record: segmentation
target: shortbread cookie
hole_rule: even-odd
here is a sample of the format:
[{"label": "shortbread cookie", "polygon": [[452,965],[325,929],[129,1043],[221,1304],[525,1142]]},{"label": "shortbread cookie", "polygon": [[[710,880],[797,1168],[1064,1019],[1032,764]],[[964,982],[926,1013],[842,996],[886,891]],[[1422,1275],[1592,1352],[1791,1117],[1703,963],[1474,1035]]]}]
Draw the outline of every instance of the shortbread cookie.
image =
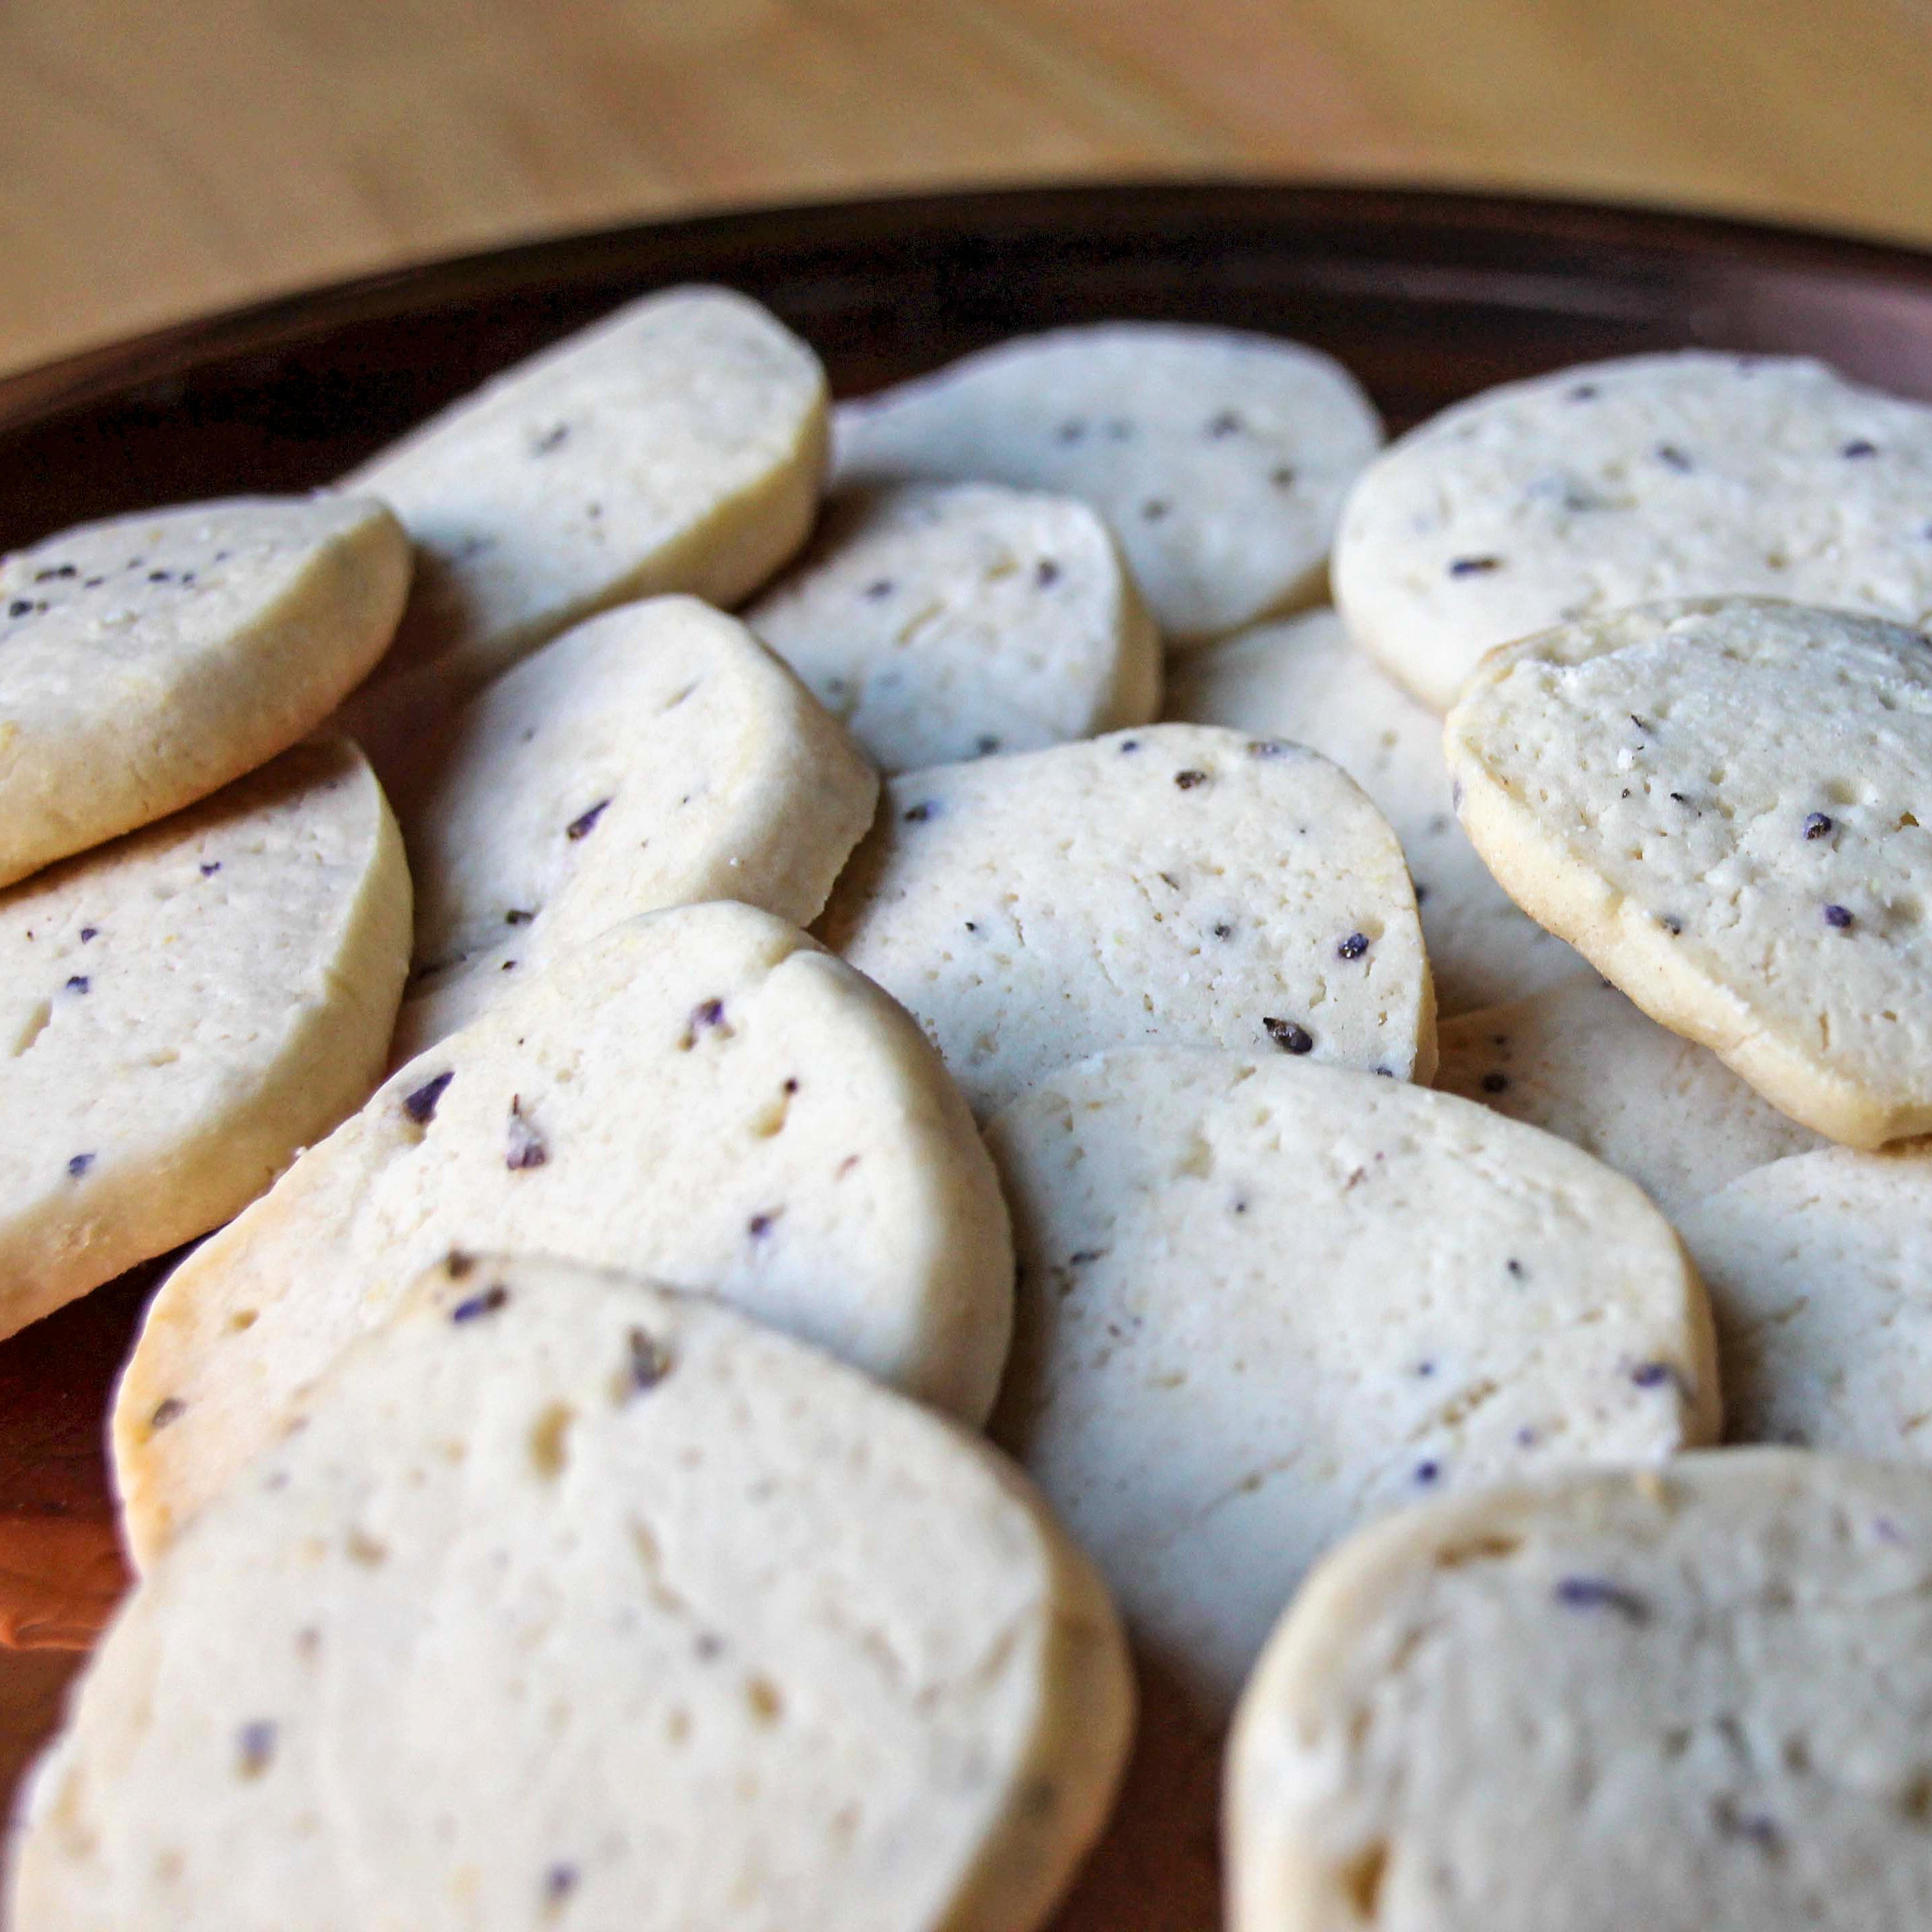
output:
[{"label": "shortbread cookie", "polygon": [[1344,510],[1333,567],[1336,599],[1358,641],[1438,712],[1452,705],[1486,650],[1542,629],[1649,599],[1732,593],[1778,596],[1921,624],[1932,621],[1932,551],[1926,505],[1932,496],[1932,409],[1851,384],[1816,362],[1690,351],[1581,367],[1490,391],[1448,411],[1392,446],[1362,475]]},{"label": "shortbread cookie", "polygon": [[1456,821],[1439,723],[1351,644],[1336,614],[1328,608],[1261,627],[1178,660],[1170,677],[1166,716],[1286,738],[1306,745],[1341,765],[1386,814],[1402,844],[1411,872],[1440,1014],[1447,1016],[1520,997],[1588,969],[1574,951],[1529,920],[1497,886]]},{"label": "shortbread cookie", "polygon": [[482,1257],[437,1268],[391,1326],[352,1351],[299,1406],[299,1427],[267,1448],[148,1580],[106,1637],[26,1804],[12,1876],[16,1932],[108,1925],[338,1932],[352,1926],[619,1926],[672,1932],[1028,1932],[1043,1919],[1104,1817],[1132,1724],[1124,1646],[1103,1587],[1028,1487],[985,1446],[829,1359],[709,1302],[562,1264]]},{"label": "shortbread cookie", "polygon": [[392,504],[416,547],[417,581],[390,658],[346,718],[386,751],[379,770],[406,758],[411,731],[569,625],[610,604],[661,592],[686,592],[729,606],[756,589],[803,541],[811,526],[825,464],[827,404],[824,373],[812,351],[756,303],[725,289],[687,286],[650,295],[505,373],[356,472],[345,483]]},{"label": "shortbread cookie", "polygon": [[1705,1048],[1656,1024],[1613,987],[1588,974],[1527,999],[1462,1016],[1442,1028],[1437,1086],[1561,1136],[1637,1182],[1673,1222],[1681,1210],[1754,1168],[1826,1145],[1820,1137],[1780,1113]]},{"label": "shortbread cookie", "polygon": [[150,512],[75,528],[0,560],[0,886],[192,804],[287,748],[322,722],[376,662],[394,633],[410,580],[410,549],[394,517],[373,499],[355,497],[237,499]]},{"label": "shortbread cookie", "polygon": [[781,920],[740,904],[713,904],[654,914],[610,929],[394,1075],[356,1116],[300,1160],[271,1193],[178,1269],[154,1300],[116,1400],[113,1450],[130,1549],[144,1564],[279,1425],[291,1399],[352,1340],[382,1318],[416,1272],[448,1248],[499,1247],[631,1269],[721,1297],[923,1398],[976,1420],[990,1408],[1006,1351],[1011,1312],[1011,1249],[996,1179],[964,1106],[912,1022],[877,989]]},{"label": "shortbread cookie", "polygon": [[818,915],[842,865],[873,819],[878,780],[848,734],[736,621],[691,598],[664,598],[620,608],[554,640],[460,710],[411,761],[394,794],[417,891],[415,972],[393,1056],[406,1060],[474,1018],[515,981],[628,916],[674,904],[734,898],[803,925]]},{"label": "shortbread cookie", "polygon": [[912,772],[888,781],[878,821],[837,886],[820,928],[828,944],[905,1004],[925,1028],[978,1113],[990,1113],[1056,1067],[1113,1046],[1171,1042],[1275,1050],[1426,1080],[1435,1064],[1433,1001],[1411,886],[1394,834],[1347,775],[1302,746],[1210,728],[1167,724],[1042,752]]},{"label": "shortbread cookie", "polygon": [[1229,632],[1266,614],[1318,595],[1342,496],[1382,441],[1380,418],[1348,372],[1324,354],[1286,340],[1234,331],[1166,323],[1122,322],[1064,328],[999,344],[872,398],[841,406],[835,418],[835,473],[842,484],[927,480],[994,482],[1083,497],[1106,516],[1169,643],[1184,645]]},{"label": "shortbread cookie", "polygon": [[1030,750],[1150,720],[1159,710],[1161,640],[1106,526],[1092,508],[1071,498],[969,484],[852,490],[835,500],[811,552],[745,614],[749,628],[794,667],[884,770],[891,772],[1004,752]]},{"label": "shortbread cookie", "polygon": [[1635,1926],[1708,1932],[1899,1932],[1932,1922],[1932,1838],[1924,1825],[1932,1696],[1932,1473],[1766,1449],[1685,1456],[1664,1472],[1587,1473],[1454,1499],[1406,1514],[1359,1535],[1318,1570],[1270,1642],[1243,1702],[1229,1762],[1228,1846],[1233,1932],[1322,1932],[1348,1926],[1470,1932],[1625,1932]]},{"label": "shortbread cookie", "polygon": [[146,1259],[219,1225],[262,1192],[293,1157],[362,1103],[380,1076],[406,965],[411,896],[400,837],[371,772],[350,744],[334,739],[303,744],[192,808],[48,870],[0,896],[0,1109],[11,1124],[0,1175],[0,1335],[8,1334]]},{"label": "shortbread cookie", "polygon": [[1013,1215],[1022,1286],[1013,1360],[992,1425],[1107,1576],[1138,1643],[1182,1678],[1207,1711],[1224,1712],[1301,1574],[1329,1544],[1385,1508],[1557,1462],[1652,1462],[1716,1434],[1719,1398],[1710,1313],[1671,1228],[1634,1186],[1562,1142],[1450,1096],[1348,1070],[1210,1051],[1156,1049],[1102,1054],[1058,1072],[994,1120],[987,1133]]},{"label": "shortbread cookie", "polygon": [[1538,920],[1568,940],[1654,1018],[1711,1049],[1778,1108],[1829,1138],[1867,1146],[1932,1128],[1932,935],[1924,921],[1932,881],[1932,648],[1924,634],[1872,620],[1762,599],[1726,598],[1643,607],[1564,628],[1494,654],[1447,723],[1445,743],[1465,830],[1502,884]]}]

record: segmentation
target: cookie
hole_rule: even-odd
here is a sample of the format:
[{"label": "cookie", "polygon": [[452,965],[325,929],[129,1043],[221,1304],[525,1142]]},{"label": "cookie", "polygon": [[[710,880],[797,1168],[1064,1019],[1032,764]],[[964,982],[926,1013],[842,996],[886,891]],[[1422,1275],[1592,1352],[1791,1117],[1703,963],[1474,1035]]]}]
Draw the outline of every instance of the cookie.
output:
[{"label": "cookie", "polygon": [[1436,1086],[1561,1136],[1636,1182],[1674,1222],[1683,1208],[1753,1169],[1826,1144],[1821,1138],[1778,1112],[1705,1048],[1654,1023],[1614,988],[1591,974],[1517,1002],[1464,1016],[1442,1026]]},{"label": "cookie", "polygon": [[810,553],[745,613],[748,627],[794,668],[884,770],[898,771],[988,754],[1034,749],[1150,720],[1160,707],[1161,641],[1107,526],[1090,507],[1070,498],[970,484],[852,490],[834,500]]},{"label": "cookie", "polygon": [[515,980],[628,916],[674,904],[734,898],[802,925],[818,915],[842,865],[872,819],[878,780],[846,734],[740,624],[694,599],[674,596],[620,608],[586,622],[542,648],[456,712],[411,762],[394,794],[417,890],[415,970],[393,1054],[400,1062],[474,1018]]},{"label": "cookie", "polygon": [[226,1221],[266,1190],[295,1156],[362,1103],[380,1076],[409,953],[410,891],[400,838],[375,778],[352,745],[335,739],[305,742],[191,808],[49,869],[0,896],[0,1108],[14,1126],[0,1177],[0,1335],[9,1334],[122,1272]]},{"label": "cookie", "polygon": [[1012,1362],[992,1426],[1107,1576],[1138,1646],[1180,1678],[1205,1713],[1226,1712],[1268,1630],[1312,1562],[1352,1527],[1393,1506],[1557,1462],[1654,1461],[1715,1435],[1719,1394],[1708,1306],[1670,1226],[1633,1185],[1561,1141],[1448,1096],[1346,1069],[1211,1051],[1149,1049],[1101,1054],[1058,1072],[990,1123],[987,1135],[1013,1216],[1021,1285]]},{"label": "cookie", "polygon": [[609,605],[661,592],[684,592],[728,606],[751,593],[805,541],[814,513],[826,458],[826,392],[823,371],[812,351],[755,302],[725,289],[684,286],[651,294],[502,374],[355,472],[344,484],[393,505],[416,547],[418,574],[398,636],[380,676],[345,716],[349,728],[368,736],[385,775],[406,761],[415,731],[560,631]]},{"label": "cookie", "polygon": [[1817,362],[1688,351],[1580,367],[1492,390],[1450,410],[1394,443],[1362,474],[1345,508],[1332,567],[1336,600],[1355,639],[1422,700],[1442,712],[1454,704],[1486,650],[1561,623],[1594,618],[1635,602],[1702,595],[1752,593],[1854,610],[1911,624],[1932,622],[1932,557],[1925,505],[1932,495],[1932,409],[1851,384]]},{"label": "cookie", "polygon": [[1523,914],[1496,883],[1456,823],[1442,752],[1441,724],[1352,646],[1336,614],[1327,609],[1263,626],[1178,659],[1169,676],[1167,717],[1280,736],[1305,744],[1342,766],[1388,818],[1408,859],[1440,1014],[1447,1016],[1523,996],[1587,969],[1576,954]]},{"label": "cookie", "polygon": [[446,1250],[496,1247],[631,1270],[722,1298],[925,1399],[976,1421],[992,1406],[1009,1340],[1012,1262],[998,1182],[964,1107],[914,1024],[874,988],[785,923],[744,905],[716,903],[652,914],[610,930],[397,1072],[355,1117],[298,1160],[272,1192],[176,1270],[153,1302],[115,1401],[112,1449],[130,1548],[143,1564],[280,1424],[293,1396],[392,1309],[410,1278]]},{"label": "cookie", "polygon": [[1500,884],[1539,922],[1567,939],[1657,1021],[1707,1046],[1783,1112],[1829,1138],[1866,1147],[1932,1129],[1932,935],[1924,923],[1932,879],[1932,832],[1918,823],[1932,768],[1932,647],[1924,634],[1868,618],[1760,599],[1724,598],[1645,607],[1567,626],[1494,654],[1447,722],[1444,742],[1465,829]]},{"label": "cookie", "polygon": [[1375,1526],[1328,1559],[1274,1636],[1243,1702],[1229,1760],[1228,1845],[1233,1932],[1370,1925],[1454,1932],[1620,1932],[1634,1926],[1754,1932],[1802,1925],[1828,1932],[1901,1932],[1932,1917],[1932,1840],[1923,1824],[1932,1680],[1932,1478],[1925,1470],[1762,1449],[1686,1456],[1658,1472],[1586,1473],[1445,1501]]},{"label": "cookie", "polygon": [[1104,1816],[1132,1724],[1124,1650],[1104,1588],[1027,1486],[984,1445],[830,1360],[707,1301],[559,1264],[480,1257],[436,1269],[390,1327],[352,1351],[138,1592],[103,1643],[26,1804],[12,1867],[12,1924],[21,1932],[106,1924],[335,1932],[348,1925],[617,1926],[684,1932],[949,1927],[1028,1932],[1042,1921]]},{"label": "cookie", "polygon": [[0,560],[0,886],[189,806],[265,763],[317,726],[380,658],[395,628],[410,576],[408,544],[389,512],[366,497],[237,499],[149,512],[76,527]]},{"label": "cookie", "polygon": [[834,418],[834,472],[841,484],[979,480],[1081,497],[1110,523],[1168,644],[1183,646],[1231,632],[1268,613],[1317,596],[1343,494],[1382,441],[1381,421],[1352,376],[1330,357],[1295,343],[1262,334],[1168,323],[1118,322],[1068,328],[996,344],[923,377],[839,407]]},{"label": "cookie", "polygon": [[1173,1042],[1273,1050],[1426,1079],[1434,1066],[1433,999],[1410,883],[1394,833],[1359,789],[1340,769],[1300,746],[1211,728],[1165,724],[1051,750],[907,772],[887,782],[878,820],[838,883],[819,928],[827,944],[903,1003],[926,1028],[976,1112],[983,1117],[1058,1066],[1114,1046]]}]

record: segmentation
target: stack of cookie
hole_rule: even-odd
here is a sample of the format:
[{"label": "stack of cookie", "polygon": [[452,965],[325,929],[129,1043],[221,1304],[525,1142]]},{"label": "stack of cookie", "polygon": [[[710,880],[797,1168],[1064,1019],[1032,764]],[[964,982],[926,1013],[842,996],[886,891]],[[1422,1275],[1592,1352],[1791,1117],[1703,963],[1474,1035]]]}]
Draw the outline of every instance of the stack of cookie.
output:
[{"label": "stack of cookie", "polygon": [[1346,370],[1298,344],[1204,328],[1121,323],[1018,340],[833,413],[811,350],[741,296],[684,289],[649,297],[499,379],[316,499],[203,506],[68,533],[0,565],[0,940],[16,956],[10,1096],[44,1130],[0,1201],[9,1328],[200,1234],[152,1300],[111,1418],[125,1541],[141,1571],[21,1810],[9,1880],[17,1926],[558,1926],[1195,1928],[1238,1927],[1907,1926],[1928,1916],[1932,1479],[1912,1469],[1932,1310],[1909,1265],[1932,1162],[1876,1148],[1932,1127],[1920,815],[1931,829],[1932,415],[1802,364],[1675,356],[1569,373],[1477,399],[1394,446]]}]

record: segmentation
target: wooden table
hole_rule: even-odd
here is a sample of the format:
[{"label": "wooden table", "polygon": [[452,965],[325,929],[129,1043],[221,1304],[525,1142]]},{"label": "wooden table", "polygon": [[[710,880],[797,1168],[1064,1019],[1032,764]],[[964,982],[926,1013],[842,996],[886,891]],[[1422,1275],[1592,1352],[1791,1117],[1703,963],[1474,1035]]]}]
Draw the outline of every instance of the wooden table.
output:
[{"label": "wooden table", "polygon": [[0,368],[13,368],[144,326],[320,280],[553,230],[748,201],[831,196],[882,188],[1129,175],[1337,176],[1490,184],[1698,205],[1932,241],[1932,0],[10,0],[0,9],[0,68],[9,82],[0,128]]}]

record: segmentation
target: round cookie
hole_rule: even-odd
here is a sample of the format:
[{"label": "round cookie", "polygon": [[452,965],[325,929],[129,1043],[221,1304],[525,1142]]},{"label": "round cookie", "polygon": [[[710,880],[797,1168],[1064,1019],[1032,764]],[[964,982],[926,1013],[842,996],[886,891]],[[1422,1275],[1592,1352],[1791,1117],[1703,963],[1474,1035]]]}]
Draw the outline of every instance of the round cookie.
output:
[{"label": "round cookie", "polygon": [[321,722],[379,659],[394,633],[410,578],[408,543],[384,506],[365,497],[240,498],[149,512],[80,526],[0,559],[0,886],[190,805],[284,751]]},{"label": "round cookie", "polygon": [[295,1156],[362,1103],[380,1076],[408,958],[411,894],[400,837],[372,772],[346,741],[305,742],[191,808],[44,872],[0,896],[0,1107],[14,1126],[0,1178],[0,1335],[9,1334],[120,1274],[226,1220],[265,1190]]},{"label": "round cookie", "polygon": [[1569,940],[1654,1019],[1710,1048],[1780,1110],[1829,1138],[1868,1147],[1932,1128],[1932,933],[1924,921],[1932,883],[1932,651],[1924,634],[1870,619],[1761,599],[1721,598],[1647,606],[1569,626],[1493,653],[1447,722],[1444,742],[1466,830],[1500,883],[1535,919]]},{"label": "round cookie", "polygon": [[1932,1679],[1932,1477],[1926,1471],[1763,1449],[1686,1456],[1659,1472],[1586,1473],[1445,1501],[1377,1526],[1344,1546],[1316,1572],[1272,1639],[1242,1702],[1228,1768],[1228,1852],[1233,1932],[1311,1932],[1354,1925],[1461,1932],[1625,1932],[1634,1926],[1749,1932],[1806,1925],[1826,1932],[1902,1932],[1932,1917],[1932,1838],[1924,1826]]},{"label": "round cookie", "polygon": [[354,1348],[301,1403],[298,1427],[268,1447],[146,1580],[106,1638],[32,1788],[13,1862],[10,1923],[22,1932],[89,1924],[335,1932],[350,1925],[622,1926],[671,1932],[1028,1932],[1042,1921],[1104,1816],[1131,1727],[1131,1692],[1119,1630],[1100,1581],[1023,1481],[984,1445],[826,1358],[706,1301],[552,1262],[464,1258],[434,1271],[390,1327]]},{"label": "round cookie", "polygon": [[1526,995],[1586,969],[1573,950],[1534,923],[1508,898],[1477,856],[1455,818],[1438,719],[1408,696],[1351,643],[1336,614],[1326,608],[1250,631],[1178,659],[1170,675],[1166,716],[1283,737],[1305,744],[1343,767],[1386,815],[1401,842],[1412,876],[1440,1016],[1450,1016]]},{"label": "round cookie", "polygon": [[1179,1678],[1205,1712],[1225,1714],[1274,1620],[1317,1556],[1363,1520],[1394,1505],[1557,1462],[1653,1462],[1716,1434],[1719,1392],[1708,1307],[1671,1228],[1634,1186],[1563,1142],[1448,1096],[1350,1070],[1209,1051],[1145,1049],[1099,1055],[1055,1074],[992,1120],[987,1134],[1012,1214],[1021,1283],[1012,1360],[991,1433],[1024,1465],[1108,1579],[1139,1647]]},{"label": "round cookie", "polygon": [[995,344],[928,376],[839,407],[834,418],[834,472],[840,484],[981,480],[1083,497],[1106,517],[1170,645],[1183,646],[1223,634],[1318,593],[1343,494],[1382,441],[1381,421],[1352,376],[1332,358],[1303,345],[1262,334],[1168,323],[1120,322],[1068,328]]},{"label": "round cookie", "polygon": [[1826,1144],[1817,1136],[1778,1112],[1705,1048],[1654,1024],[1612,986],[1588,974],[1522,1000],[1464,1016],[1442,1027],[1436,1086],[1561,1136],[1636,1182],[1675,1222],[1682,1210],[1749,1171]]},{"label": "round cookie", "polygon": [[844,862],[872,820],[878,780],[844,730],[738,622],[693,598],[672,596],[623,607],[585,622],[538,651],[458,711],[410,763],[394,795],[417,890],[415,972],[392,1052],[400,1062],[467,1023],[515,981],[626,917],[674,904],[733,898],[802,925],[818,915]]},{"label": "round cookie", "polygon": [[1453,705],[1485,651],[1501,643],[1641,601],[1723,593],[1777,596],[1920,624],[1932,620],[1932,557],[1925,505],[1932,495],[1932,409],[1849,383],[1816,362],[1690,351],[1580,367],[1492,390],[1452,408],[1394,444],[1362,474],[1343,512],[1333,565],[1335,598],[1355,639],[1419,698],[1440,712]]},{"label": "round cookie", "polygon": [[143,1565],[280,1425],[290,1400],[356,1337],[380,1322],[420,1269],[449,1249],[501,1248],[631,1270],[722,1298],[925,1399],[976,1421],[991,1408],[1009,1342],[1012,1261],[997,1180],[965,1108],[911,1021],[876,988],[784,922],[746,906],[723,903],[671,909],[612,928],[394,1075],[354,1118],[298,1160],[272,1191],[178,1268],[152,1302],[115,1401],[112,1450],[130,1548]]},{"label": "round cookie", "polygon": [[896,771],[990,754],[1034,749],[1150,720],[1160,708],[1161,640],[1107,528],[1092,508],[1072,499],[968,483],[853,490],[833,500],[811,552],[744,614],[748,628],[794,668],[884,770]]},{"label": "round cookie", "polygon": [[1408,877],[1388,824],[1345,772],[1301,746],[1208,727],[1166,724],[1042,752],[934,768],[890,779],[878,821],[838,884],[819,928],[827,944],[903,1003],[926,1028],[982,1118],[1059,1066],[1117,1045],[1178,1043],[1272,1049],[1426,1080],[1434,1065],[1433,998]]}]

